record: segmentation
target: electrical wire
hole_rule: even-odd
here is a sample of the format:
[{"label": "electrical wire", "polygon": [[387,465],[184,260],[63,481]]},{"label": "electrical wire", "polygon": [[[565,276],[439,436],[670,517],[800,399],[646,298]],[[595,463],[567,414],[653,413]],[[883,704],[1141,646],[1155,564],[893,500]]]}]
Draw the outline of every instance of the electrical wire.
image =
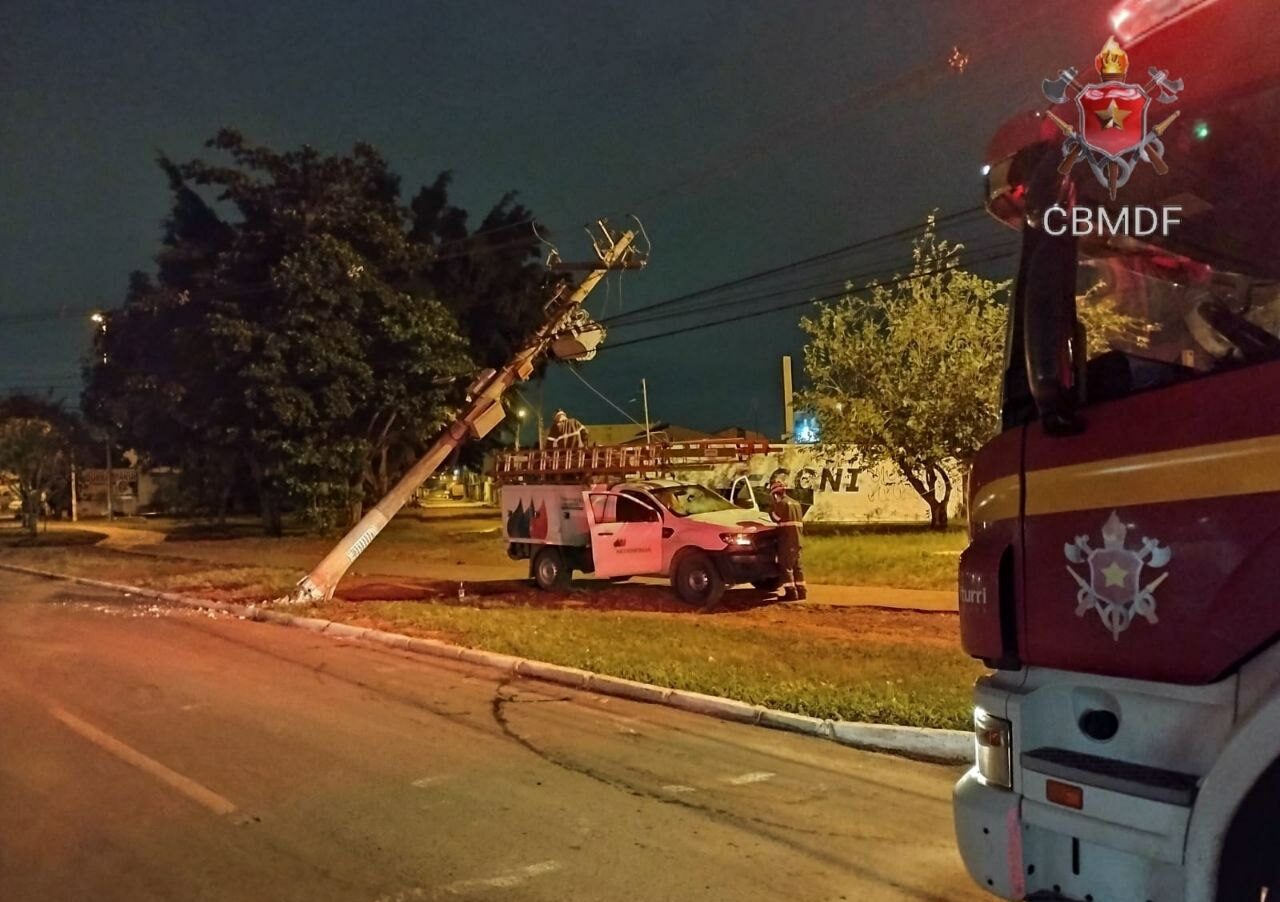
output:
[{"label": "electrical wire", "polygon": [[[859,250],[868,249],[883,243],[921,233],[927,228],[927,224],[919,224],[896,229],[889,232],[863,239],[814,255],[762,270],[648,305],[602,320],[606,324],[614,324],[662,308],[715,293],[728,288],[739,286],[818,263],[826,262]],[[934,221],[934,226],[952,224],[978,213],[986,213],[982,205],[936,217]]]},{"label": "electrical wire", "polygon": [[[726,325],[788,310],[865,293],[871,287],[862,287],[774,306],[761,310],[679,328],[602,346],[600,350],[616,350],[620,348],[688,333],[722,325]],[[880,283],[876,287],[889,287],[929,276],[942,274],[948,271],[949,267],[916,273]],[[967,264],[978,264],[994,262],[1012,257],[1018,253],[1016,249],[991,254],[983,258],[968,260]]]},{"label": "electrical wire", "polygon": [[606,396],[585,379],[571,364],[565,367],[584,385],[591,391],[624,416],[637,426],[644,426],[630,414]]},{"label": "electrical wire", "polygon": [[[696,307],[656,313],[651,316],[610,324],[613,329],[624,329],[644,324],[695,315],[729,307],[753,303],[757,301],[783,297],[799,292],[838,288],[849,284],[873,281],[878,282],[885,278],[896,276],[909,261],[900,261],[896,264],[886,261],[872,268],[854,273],[847,273],[818,282],[794,283],[754,295],[738,295],[702,304]],[[965,246],[964,250],[970,254],[982,254],[999,250],[1014,250],[1019,246],[1016,241],[1002,240],[975,246]]]}]

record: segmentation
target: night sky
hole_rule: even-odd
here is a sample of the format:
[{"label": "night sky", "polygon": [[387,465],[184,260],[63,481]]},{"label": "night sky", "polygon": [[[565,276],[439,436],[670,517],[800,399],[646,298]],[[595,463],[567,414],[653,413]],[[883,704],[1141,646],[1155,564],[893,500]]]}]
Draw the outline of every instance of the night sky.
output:
[{"label": "night sky", "polygon": [[[511,188],[554,231],[567,259],[586,253],[580,226],[600,215],[639,214],[654,241],[650,267],[597,290],[591,308],[612,315],[922,221],[929,209],[961,211],[981,202],[983,148],[998,123],[1037,101],[1040,79],[1069,64],[1085,70],[1106,35],[1110,0],[1064,3],[961,0],[786,2],[781,0],[515,3],[155,2],[72,3],[7,1],[0,10],[0,76],[6,103],[0,126],[0,389],[47,390],[74,399],[90,330],[88,309],[118,305],[131,269],[150,269],[169,199],[155,151],[186,160],[223,124],[280,150],[306,143],[334,153],[365,139],[383,151],[410,194],[444,168],[456,171],[453,198],[478,218]],[[601,353],[581,374],[638,419],[639,379],[647,377],[653,418],[705,429],[739,425],[774,433],[781,427],[778,357],[802,352],[798,309]],[[906,269],[908,248],[901,241],[706,301],[789,288],[792,294],[611,332],[613,343],[806,297],[806,286],[866,271]],[[549,414],[559,405],[586,422],[618,422],[624,418],[570,375],[554,370],[540,399]],[[984,249],[1012,236],[973,217],[945,234]],[[946,64],[954,45],[971,58],[963,74]],[[1012,271],[1008,261],[979,268],[997,277]]]}]

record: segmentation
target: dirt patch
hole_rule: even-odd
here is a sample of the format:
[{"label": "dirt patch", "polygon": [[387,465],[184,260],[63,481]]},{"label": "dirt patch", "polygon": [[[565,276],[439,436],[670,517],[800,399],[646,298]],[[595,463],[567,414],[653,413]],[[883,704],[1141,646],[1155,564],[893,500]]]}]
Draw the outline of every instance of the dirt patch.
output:
[{"label": "dirt patch", "polygon": [[338,600],[354,602],[397,601],[428,601],[444,604],[471,606],[494,604],[511,607],[588,610],[592,611],[704,615],[728,615],[776,604],[776,595],[747,588],[729,590],[713,609],[694,608],[679,601],[667,585],[621,584],[603,580],[577,580],[566,592],[549,592],[539,589],[527,580],[480,580],[460,582],[439,580],[370,578],[347,578],[335,593]]},{"label": "dirt patch", "polygon": [[581,581],[562,593],[545,592],[520,579],[464,582],[462,598],[457,582],[435,580],[358,578],[346,580],[336,595],[339,602],[423,601],[455,607],[506,607],[645,615],[698,619],[713,618],[719,625],[850,643],[865,642],[911,644],[936,648],[957,648],[959,643],[958,616],[952,613],[936,613],[865,607],[796,605],[778,602],[772,594],[749,589],[730,590],[714,609],[697,609],[681,603],[666,586],[613,584],[603,581]]}]

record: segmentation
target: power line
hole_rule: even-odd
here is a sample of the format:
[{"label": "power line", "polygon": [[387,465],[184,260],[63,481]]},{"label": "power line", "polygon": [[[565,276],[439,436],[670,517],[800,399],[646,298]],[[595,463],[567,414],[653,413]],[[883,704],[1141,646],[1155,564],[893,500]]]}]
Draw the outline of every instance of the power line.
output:
[{"label": "power line", "polygon": [[572,365],[568,365],[566,368],[591,391],[624,416],[628,418],[632,423],[638,426],[644,426],[630,414],[611,400],[587,381]]},{"label": "power line", "polygon": [[[606,324],[612,324],[662,308],[715,293],[731,287],[735,287],[785,272],[822,262],[920,232],[927,228],[927,224],[904,227],[879,235],[859,240],[825,252],[753,273],[680,295],[601,320]],[[935,226],[955,222],[980,212],[985,212],[985,207],[981,205],[934,218]]]},{"label": "power line", "polygon": [[[701,314],[728,307],[738,306],[785,296],[799,292],[842,287],[856,282],[879,281],[886,276],[895,275],[892,271],[899,268],[886,261],[875,268],[817,282],[795,284],[758,294],[743,296],[735,296],[693,308],[657,313],[651,316],[613,325],[614,329],[623,329],[659,321]],[[965,249],[972,254],[985,254],[993,251],[1016,250],[1017,242],[999,241]]]},{"label": "power line", "polygon": [[[862,287],[774,306],[761,310],[679,328],[603,346],[600,350],[615,350],[619,348],[755,318],[826,301],[836,300],[866,292],[871,287]],[[915,273],[880,283],[877,287],[888,287],[947,272],[951,267]],[[985,257],[966,261],[970,264],[989,263],[1015,256],[1016,249],[991,254]]]}]

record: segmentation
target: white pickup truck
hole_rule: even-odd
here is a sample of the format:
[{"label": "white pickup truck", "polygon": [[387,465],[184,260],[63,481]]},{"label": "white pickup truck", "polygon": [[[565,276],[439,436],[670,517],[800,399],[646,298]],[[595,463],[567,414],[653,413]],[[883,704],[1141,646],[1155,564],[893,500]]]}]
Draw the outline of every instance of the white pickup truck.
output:
[{"label": "white pickup truck", "polygon": [[776,561],[776,531],[768,517],[757,511],[743,511],[703,485],[667,480],[652,480],[591,487],[560,484],[515,484],[502,487],[504,533],[510,557],[530,560],[531,576],[542,589],[564,588],[575,570],[619,580],[638,575],[668,576],[675,592],[683,602],[704,606],[716,603],[728,585],[747,583],[766,591],[776,590],[780,582]]}]

